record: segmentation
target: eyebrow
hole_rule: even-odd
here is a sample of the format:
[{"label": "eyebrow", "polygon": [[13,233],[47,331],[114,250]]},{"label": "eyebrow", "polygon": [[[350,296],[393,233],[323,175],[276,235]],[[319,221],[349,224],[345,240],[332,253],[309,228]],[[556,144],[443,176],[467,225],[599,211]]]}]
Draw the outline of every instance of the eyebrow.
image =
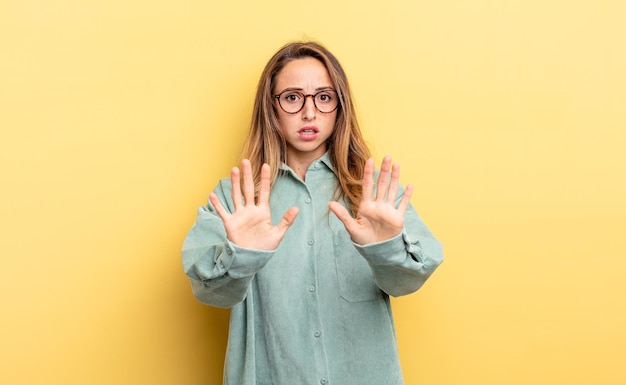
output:
[{"label": "eyebrow", "polygon": [[[298,91],[303,92],[304,90],[303,88],[297,87],[288,87],[279,92],[278,93],[278,94],[282,93],[286,91]],[[325,91],[330,90],[335,91],[333,87],[331,86],[322,86],[324,87],[319,87],[315,89],[315,92]]]}]

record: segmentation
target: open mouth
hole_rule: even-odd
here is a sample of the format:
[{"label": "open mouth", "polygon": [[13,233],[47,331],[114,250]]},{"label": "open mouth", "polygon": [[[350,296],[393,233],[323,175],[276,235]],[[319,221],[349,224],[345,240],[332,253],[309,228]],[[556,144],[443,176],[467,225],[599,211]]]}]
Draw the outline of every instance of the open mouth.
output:
[{"label": "open mouth", "polygon": [[298,131],[298,136],[303,140],[308,141],[316,139],[319,133],[319,130],[315,127],[304,127]]},{"label": "open mouth", "polygon": [[299,134],[304,135],[311,135],[316,134],[320,131],[315,127],[305,127],[298,131]]}]

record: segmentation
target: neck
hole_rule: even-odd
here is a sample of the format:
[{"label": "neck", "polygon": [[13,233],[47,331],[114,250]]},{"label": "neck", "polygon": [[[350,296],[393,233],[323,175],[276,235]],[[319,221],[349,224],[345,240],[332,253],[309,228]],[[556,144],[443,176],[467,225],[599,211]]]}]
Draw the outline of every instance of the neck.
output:
[{"label": "neck", "polygon": [[287,164],[304,182],[306,174],[308,169],[312,163],[323,155],[325,151],[320,153],[315,152],[299,153],[291,151],[293,152],[288,152]]}]

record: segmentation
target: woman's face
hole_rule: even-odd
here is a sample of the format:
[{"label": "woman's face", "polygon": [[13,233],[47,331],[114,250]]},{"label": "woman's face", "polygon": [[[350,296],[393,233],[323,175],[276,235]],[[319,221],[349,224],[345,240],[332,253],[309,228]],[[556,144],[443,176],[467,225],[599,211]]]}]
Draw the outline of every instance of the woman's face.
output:
[{"label": "woman's face", "polygon": [[[293,167],[293,162],[307,163],[317,159],[325,153],[327,148],[326,142],[333,132],[337,113],[337,109],[327,113],[320,112],[315,106],[313,97],[305,97],[305,102],[302,110],[291,114],[284,111],[278,99],[274,98],[280,130],[287,142],[287,157],[289,165]],[[288,102],[296,106],[290,111],[297,110],[297,99],[303,95],[312,95],[317,94],[316,103],[323,110],[329,110],[327,103],[336,102],[334,88],[327,70],[319,60],[309,57],[294,60],[285,65],[281,71],[276,75],[275,86],[273,91],[274,95],[282,94],[281,104],[289,110]],[[319,91],[331,91],[326,93]]]}]

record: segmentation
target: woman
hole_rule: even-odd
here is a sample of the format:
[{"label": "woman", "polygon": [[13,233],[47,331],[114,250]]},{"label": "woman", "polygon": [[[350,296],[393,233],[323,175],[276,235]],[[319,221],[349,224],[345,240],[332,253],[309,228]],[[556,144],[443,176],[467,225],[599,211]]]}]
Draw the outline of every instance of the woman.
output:
[{"label": "woman", "polygon": [[389,297],[412,293],[420,287],[443,260],[441,245],[422,222],[409,202],[412,186],[403,191],[399,183],[399,166],[384,157],[380,171],[376,171],[358,125],[346,76],[337,59],[321,45],[309,41],[285,45],[269,61],[259,81],[250,132],[245,145],[241,167],[232,169],[230,178],[221,180],[209,197],[209,205],[200,207],[196,223],[188,234],[183,247],[183,264],[197,298],[205,304],[232,309],[223,384],[236,385],[298,385],[302,384],[377,385],[403,384],[399,362]]}]

